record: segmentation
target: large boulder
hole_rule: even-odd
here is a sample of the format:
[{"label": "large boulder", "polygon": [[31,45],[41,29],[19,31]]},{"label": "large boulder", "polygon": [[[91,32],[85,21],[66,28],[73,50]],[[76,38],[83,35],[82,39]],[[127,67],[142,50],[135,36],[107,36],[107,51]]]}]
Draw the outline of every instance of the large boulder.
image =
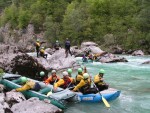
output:
[{"label": "large boulder", "polygon": [[17,56],[17,55],[22,54],[18,51],[21,51],[17,48],[19,47],[7,45],[1,44],[0,47],[0,68],[4,69],[4,71],[9,72],[11,72],[9,71],[13,69],[10,67],[11,61],[11,60]]},{"label": "large boulder", "polygon": [[114,48],[113,46],[111,50],[113,54],[122,54],[123,53],[123,49],[118,46],[115,46]]},{"label": "large boulder", "polygon": [[19,103],[12,106],[11,110],[15,113],[63,113],[63,111],[57,107],[51,104],[47,103],[43,102],[45,101],[40,101],[38,98],[30,98],[30,99]]},{"label": "large boulder", "polygon": [[49,65],[50,63],[50,68],[58,70],[61,69],[63,69],[71,67],[76,67],[77,66],[75,57],[73,56],[68,55],[67,59],[66,57],[65,50],[64,49],[60,49],[60,50],[55,51],[55,53],[51,55],[49,59],[48,60]]},{"label": "large boulder", "polygon": [[21,75],[26,75],[28,77],[35,79],[37,75],[38,78],[40,72],[43,71],[46,73],[47,76],[48,71],[51,70],[50,65],[47,60],[41,57],[37,58],[37,57],[26,54],[20,54],[22,55],[17,55],[16,57],[11,60],[11,65],[10,65],[12,69],[11,72],[13,73],[17,73]]},{"label": "large boulder", "polygon": [[141,50],[137,50],[133,52],[132,55],[135,56],[144,56],[144,52]]},{"label": "large boulder", "polygon": [[100,59],[98,61],[103,63],[107,63],[120,62],[128,62],[124,57],[120,57],[110,53],[108,53],[103,55],[97,58]]},{"label": "large boulder", "polygon": [[92,53],[95,54],[100,54],[104,52],[104,51],[99,48],[98,46],[99,45],[93,42],[83,42],[81,45],[81,49],[82,51],[91,50]]},{"label": "large boulder", "polygon": [[83,55],[83,51],[80,50],[78,46],[72,46],[71,49],[71,53],[76,57],[82,57]]},{"label": "large boulder", "polygon": [[4,93],[0,93],[0,113],[13,113],[10,109],[9,105],[5,102],[5,94]]},{"label": "large boulder", "polygon": [[8,103],[10,107],[17,103],[19,103],[26,100],[23,94],[19,92],[15,92],[12,91],[8,92],[7,91],[5,98],[6,102]]}]

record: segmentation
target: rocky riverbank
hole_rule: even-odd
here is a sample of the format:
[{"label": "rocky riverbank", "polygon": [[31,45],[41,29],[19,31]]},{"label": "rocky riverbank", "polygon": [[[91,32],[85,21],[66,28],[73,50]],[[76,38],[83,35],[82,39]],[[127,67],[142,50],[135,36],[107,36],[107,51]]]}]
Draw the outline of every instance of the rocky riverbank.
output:
[{"label": "rocky riverbank", "polygon": [[4,86],[0,84],[0,93],[1,91],[0,96],[0,113],[63,113],[63,111],[57,107],[49,103],[51,102],[47,100],[43,101],[41,101],[37,98],[31,98],[27,100],[26,99],[22,94],[23,93],[17,92],[12,92],[12,91],[10,92],[2,93],[4,88]]}]

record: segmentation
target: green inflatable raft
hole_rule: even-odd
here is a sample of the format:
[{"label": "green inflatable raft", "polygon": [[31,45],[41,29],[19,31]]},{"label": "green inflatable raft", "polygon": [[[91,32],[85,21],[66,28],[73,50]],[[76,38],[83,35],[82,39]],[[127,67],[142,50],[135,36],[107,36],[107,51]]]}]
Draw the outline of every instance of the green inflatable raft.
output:
[{"label": "green inflatable raft", "polygon": [[[75,93],[72,92],[67,90],[62,91],[54,93],[48,97],[47,95],[46,97],[47,92],[49,92],[51,90],[52,86],[53,85],[46,85],[42,82],[41,82],[31,79],[32,80],[38,82],[39,82],[40,86],[41,84],[42,89],[38,92],[32,90],[24,91],[22,93],[26,98],[37,97],[41,100],[47,99],[51,101],[51,105],[52,104],[60,108],[61,109],[66,109],[66,106],[60,101],[63,100],[68,99],[76,95],[75,94]],[[13,79],[15,78],[16,79],[22,76],[18,75],[12,74],[7,74],[7,72],[0,81],[1,85],[2,84],[9,90],[15,89],[21,87],[21,85],[17,85],[19,84],[15,83],[15,80],[9,80],[13,78]],[[60,89],[58,88],[58,91],[62,89]]]}]

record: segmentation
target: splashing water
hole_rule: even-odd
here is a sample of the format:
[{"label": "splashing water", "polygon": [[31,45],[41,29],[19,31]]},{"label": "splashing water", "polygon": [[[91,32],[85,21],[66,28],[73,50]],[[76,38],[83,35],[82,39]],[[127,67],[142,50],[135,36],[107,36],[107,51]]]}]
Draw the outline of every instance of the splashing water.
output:
[{"label": "splashing water", "polygon": [[[87,68],[88,72],[93,76],[97,74],[98,73],[100,68],[106,69],[106,73],[104,77],[106,82],[111,86],[109,87],[115,88],[119,90],[121,90],[121,94],[119,98],[113,101],[109,102],[111,106],[109,110],[105,107],[103,103],[84,103],[70,104],[68,109],[64,112],[69,113],[150,113],[150,65],[140,65],[145,61],[146,61],[150,60],[150,56],[141,57],[129,56],[123,56],[130,62],[122,63],[107,63],[109,64],[95,62],[93,63],[89,63],[83,64],[88,67]],[[81,64],[81,58],[77,58],[77,59]],[[74,77],[76,74],[78,73],[74,73]]]}]

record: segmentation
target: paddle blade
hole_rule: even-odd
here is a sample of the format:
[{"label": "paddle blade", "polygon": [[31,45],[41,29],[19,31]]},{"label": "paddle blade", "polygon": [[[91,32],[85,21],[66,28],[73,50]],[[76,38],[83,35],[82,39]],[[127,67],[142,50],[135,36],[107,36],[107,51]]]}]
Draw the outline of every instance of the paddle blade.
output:
[{"label": "paddle blade", "polygon": [[47,96],[50,96],[52,93],[52,91],[51,91],[47,93]]},{"label": "paddle blade", "polygon": [[102,96],[102,100],[104,103],[106,107],[110,108],[110,105],[106,99]]}]

